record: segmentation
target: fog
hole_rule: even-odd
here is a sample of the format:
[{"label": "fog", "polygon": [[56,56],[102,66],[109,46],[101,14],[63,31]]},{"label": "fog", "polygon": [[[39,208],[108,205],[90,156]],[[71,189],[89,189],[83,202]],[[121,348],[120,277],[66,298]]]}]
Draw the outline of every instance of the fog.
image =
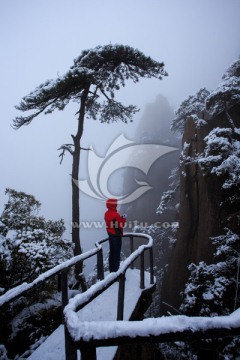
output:
[{"label": "fog", "polygon": [[[196,93],[202,87],[212,90],[218,85],[224,72],[240,53],[240,0],[123,0],[119,1],[105,0],[37,0],[0,0],[0,28],[1,50],[0,62],[1,82],[1,106],[0,157],[1,171],[0,194],[0,213],[6,200],[4,193],[7,186],[33,195],[42,203],[41,214],[48,219],[64,219],[67,230],[65,236],[70,238],[71,224],[71,158],[67,153],[61,166],[58,149],[62,144],[71,142],[71,134],[75,134],[77,125],[75,114],[78,108],[76,103],[68,106],[64,111],[38,117],[28,126],[15,130],[11,127],[13,118],[20,113],[13,107],[26,95],[47,79],[54,79],[65,73],[82,50],[112,43],[128,45],[138,49],[156,60],[164,62],[169,76],[161,81],[154,79],[145,79],[136,84],[129,83],[126,87],[120,90],[117,98],[128,104],[137,105],[141,110],[135,115],[133,123],[125,124],[104,124],[91,120],[86,120],[82,144],[84,148],[92,145],[98,156],[104,156],[108,148],[117,136],[124,134],[126,138],[136,141],[135,134],[146,104],[154,102],[159,94],[165,96],[175,111],[185,98]],[[104,203],[81,193],[81,219],[102,221],[105,208]],[[105,237],[105,229],[81,231],[84,249],[89,248],[98,237]],[[84,152],[80,172],[80,179],[87,179],[87,153]]]}]

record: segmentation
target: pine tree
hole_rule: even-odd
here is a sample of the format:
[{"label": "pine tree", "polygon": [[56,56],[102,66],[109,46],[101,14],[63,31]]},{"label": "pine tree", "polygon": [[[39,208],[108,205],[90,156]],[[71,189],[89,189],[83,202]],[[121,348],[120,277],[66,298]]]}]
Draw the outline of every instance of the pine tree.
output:
[{"label": "pine tree", "polygon": [[[79,200],[79,189],[76,185],[78,181],[80,161],[80,155],[81,147],[80,142],[83,132],[83,127],[86,116],[107,123],[119,120],[127,123],[137,111],[136,107],[132,105],[125,106],[120,102],[115,100],[115,93],[121,86],[125,86],[126,80],[132,80],[135,84],[142,78],[149,78],[154,77],[160,79],[167,74],[164,69],[164,63],[155,61],[138,50],[127,46],[110,44],[105,46],[98,46],[93,49],[83,51],[79,57],[75,59],[73,64],[65,75],[59,77],[55,80],[49,80],[42,84],[28,95],[24,97],[20,103],[16,108],[23,112],[30,111],[31,115],[16,117],[12,125],[17,129],[24,125],[30,124],[33,119],[42,113],[49,114],[56,110],[64,110],[68,103],[73,100],[79,104],[77,132],[72,137],[73,143],[61,146],[62,151],[61,155],[62,159],[66,151],[70,153],[73,157],[72,168],[72,224],[79,224],[80,217]],[[72,226],[72,241],[74,245],[74,255],[78,255],[82,253],[78,226]],[[76,271],[78,274],[82,272],[82,267],[80,264]]]},{"label": "pine tree", "polygon": [[173,120],[171,126],[171,130],[174,132],[178,132],[182,134],[184,130],[185,124],[186,121],[188,117],[194,115],[195,117],[196,122],[198,121],[202,121],[206,118],[208,118],[208,115],[206,109],[206,103],[205,105],[206,98],[210,95],[209,91],[204,88],[202,89],[201,89],[194,95],[189,96],[187,99],[182,102],[179,108],[176,112],[176,116]]},{"label": "pine tree", "polygon": [[225,73],[222,78],[223,80],[221,84],[216,88],[216,90],[210,93],[206,100],[207,109],[211,112],[212,116],[215,116],[223,112],[225,112],[230,125],[234,131],[235,125],[231,116],[230,115],[229,110],[235,105],[240,104],[240,59],[234,61]]}]

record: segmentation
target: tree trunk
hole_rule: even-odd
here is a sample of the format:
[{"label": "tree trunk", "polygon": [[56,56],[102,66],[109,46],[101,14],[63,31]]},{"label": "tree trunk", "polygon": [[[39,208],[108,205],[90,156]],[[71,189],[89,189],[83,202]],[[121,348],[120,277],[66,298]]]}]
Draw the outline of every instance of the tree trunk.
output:
[{"label": "tree trunk", "polygon": [[[74,245],[74,256],[82,254],[82,251],[80,239],[80,190],[78,185],[80,162],[80,152],[81,148],[80,146],[80,142],[83,132],[83,128],[85,112],[85,105],[89,90],[89,87],[86,87],[82,94],[81,99],[78,122],[78,128],[76,136],[72,136],[74,143],[74,148],[72,168],[72,241]],[[82,276],[83,267],[83,263],[78,263],[75,268],[75,275],[77,280],[80,284],[84,292],[86,289],[86,284],[83,274]],[[76,182],[74,183],[73,178]]]}]

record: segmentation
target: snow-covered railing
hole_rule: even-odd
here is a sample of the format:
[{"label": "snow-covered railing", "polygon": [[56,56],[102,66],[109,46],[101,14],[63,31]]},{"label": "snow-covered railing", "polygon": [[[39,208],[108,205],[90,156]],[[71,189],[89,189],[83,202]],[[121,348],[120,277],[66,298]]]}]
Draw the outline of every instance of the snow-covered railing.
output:
[{"label": "snow-covered railing", "polygon": [[[140,321],[105,321],[77,322],[74,316],[66,311],[68,318],[68,329],[74,342],[74,346],[81,350],[81,360],[91,360],[96,359],[96,347],[105,346],[118,346],[122,344],[141,343],[156,343],[182,341],[191,341],[203,339],[230,337],[240,335],[240,308],[227,316],[203,317],[191,317],[182,315],[166,316],[159,318],[150,318]],[[75,360],[75,357],[68,357],[67,360]]]},{"label": "snow-covered railing", "polygon": [[[140,257],[141,262],[140,267],[140,288],[143,289],[145,288],[144,279],[144,253],[146,250],[150,250],[150,284],[154,284],[152,250],[153,241],[151,236],[145,234],[135,233],[128,233],[123,236],[123,238],[129,237],[132,242],[134,237],[138,238],[142,238],[148,240],[148,243],[140,246],[132,253],[130,255],[121,265],[121,266],[117,272],[109,273],[106,278],[98,282],[94,285],[89,288],[86,292],[79,294],[70,300],[69,304],[64,310],[65,315],[67,316],[68,310],[74,312],[78,311],[82,308],[89,303],[113,284],[119,280],[120,287],[119,292],[124,292],[124,288],[125,274],[128,268],[130,268],[136,259]],[[123,316],[123,307],[124,305],[119,298],[118,314],[117,316],[118,320],[122,320]],[[104,243],[107,240],[103,240],[96,244]],[[119,297],[122,298],[122,293]]]},{"label": "snow-covered railing", "polygon": [[[35,280],[30,283],[25,282],[18,286],[11,289],[4,294],[0,296],[0,307],[5,304],[10,303],[20,297],[24,295],[29,291],[35,288],[51,278],[58,275],[61,277],[61,283],[65,282],[62,286],[66,293],[66,273],[70,270],[69,269],[77,264],[86,260],[91,257],[97,255],[97,277],[100,281],[104,278],[103,265],[103,250],[101,244],[108,241],[108,238],[107,238],[95,243],[95,248],[92,249],[80,255],[74,257],[58,265],[42,274],[39,275]],[[130,233],[126,233],[122,238],[130,238],[130,248],[133,253],[133,237],[139,237],[150,238],[149,236],[144,234]],[[141,288],[144,288],[144,280],[143,271],[141,272]],[[150,264],[154,263],[153,262],[152,251],[150,254]],[[141,269],[143,270],[144,264],[144,257],[141,263]],[[153,271],[151,271],[151,283],[153,283]],[[63,306],[65,306],[68,301],[65,297]],[[153,268],[152,264],[149,268]],[[152,242],[150,246],[152,246]]]},{"label": "snow-covered railing", "polygon": [[[131,266],[132,262],[148,248],[150,249],[152,245],[152,239],[144,234],[128,234],[128,236],[142,236],[149,239],[148,244],[141,246],[126,259],[118,272],[109,274],[104,280],[98,282],[86,292],[78,295],[71,299],[64,310],[66,330],[67,350],[66,360],[77,360],[77,349],[81,350],[81,360],[96,360],[96,347],[117,346],[122,344],[141,343],[156,343],[182,341],[190,342],[194,340],[209,339],[240,336],[240,309],[227,316],[203,317],[191,317],[182,315],[168,316],[146,319],[142,321],[123,321],[121,316],[116,319],[121,321],[80,321],[77,312],[101,293],[115,281],[119,279],[119,294],[121,291],[121,281],[127,268]],[[150,276],[153,284],[153,272]],[[118,299],[118,308],[119,306],[119,297]]]},{"label": "snow-covered railing", "polygon": [[[140,288],[145,289],[144,278],[144,273],[145,269],[144,262],[144,255],[145,251],[149,250],[150,272],[150,284],[154,285],[153,262],[153,241],[152,237],[146,234],[138,233],[128,233],[123,236],[123,238],[130,237],[130,244],[131,254],[121,265],[121,266],[117,272],[109,273],[105,279],[99,281],[85,292],[77,295],[69,301],[69,303],[64,310],[65,321],[66,359],[77,360],[77,350],[74,344],[76,337],[75,331],[78,331],[82,324],[79,320],[77,313],[81,309],[88,304],[107,289],[113,284],[118,281],[119,283],[118,297],[117,312],[117,320],[123,320],[124,301],[125,281],[125,274],[128,268],[132,267],[135,260],[140,257]],[[81,345],[81,353],[82,359],[85,359],[85,353],[86,355],[86,359],[89,359],[89,352],[93,351],[96,357],[96,346],[87,347],[84,341]],[[134,245],[133,238],[141,238],[149,241],[148,243],[140,246],[134,251],[133,245]],[[106,240],[104,240],[97,243],[98,246]],[[88,351],[84,351],[85,347]]]},{"label": "snow-covered railing", "polygon": [[[62,308],[66,309],[65,313],[68,324],[69,318],[75,317],[75,311],[77,311],[90,302],[117,281],[119,282],[118,304],[117,313],[117,320],[123,320],[125,278],[125,274],[128,268],[133,268],[133,264],[136,259],[140,257],[140,280],[139,285],[141,289],[145,289],[145,272],[144,255],[145,251],[149,251],[150,284],[154,284],[153,263],[153,240],[151,236],[140,233],[125,233],[123,239],[130,238],[130,256],[121,264],[121,268],[116,273],[110,273],[104,280],[103,257],[102,243],[109,241],[107,238],[95,243],[95,248],[92,249],[82,254],[72,258],[38,276],[32,283],[24,283],[10,290],[1,296],[0,297],[0,307],[4,305],[8,304],[17,299],[36,287],[41,285],[54,276],[58,276],[61,281],[62,303]],[[70,268],[87,259],[97,254],[97,278],[99,281],[85,292],[76,296],[70,300],[70,306],[66,306],[68,303],[68,273]],[[66,353],[67,360],[75,359],[76,350],[72,351],[72,341],[69,336],[69,332],[65,325]],[[134,251],[134,238],[143,239],[147,240],[149,243],[139,246]]]},{"label": "snow-covered railing", "polygon": [[[74,257],[58,265],[42,274],[39,275],[35,280],[30,283],[23,283],[15,288],[11,289],[4,294],[0,296],[0,306],[5,305],[3,304],[9,303],[24,295],[29,291],[35,288],[51,278],[57,275],[61,275],[61,282],[63,282],[63,278],[65,278],[66,273],[70,268],[83,261],[95,255],[103,249],[99,244],[96,248],[90,250],[80,255]],[[64,307],[66,304],[66,298],[64,301]],[[66,287],[64,284],[64,290]]]},{"label": "snow-covered railing", "polygon": [[[150,278],[150,282],[152,285],[154,281],[153,266],[153,252],[152,248],[153,244],[153,240],[151,236],[141,233],[125,233],[122,238],[129,238],[130,240],[130,253],[136,255],[131,255],[128,259],[130,262],[130,268],[133,269],[134,262],[139,256],[140,255],[141,256],[140,265],[140,289],[144,289],[145,286],[144,281],[144,252],[145,250],[149,249]],[[97,269],[98,279],[102,280],[103,278],[104,280],[103,261],[103,254],[101,244],[102,244],[107,241],[108,241],[108,238],[95,243],[95,246],[100,249],[97,255],[98,257],[97,265]],[[141,238],[148,240],[148,244],[143,245],[144,247],[144,251],[143,248],[139,246],[137,252],[134,252],[134,237]]]}]

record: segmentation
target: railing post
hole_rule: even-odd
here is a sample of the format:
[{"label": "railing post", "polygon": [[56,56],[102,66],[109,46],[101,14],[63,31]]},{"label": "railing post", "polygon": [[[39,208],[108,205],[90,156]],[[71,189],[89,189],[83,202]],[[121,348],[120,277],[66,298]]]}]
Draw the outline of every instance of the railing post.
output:
[{"label": "railing post", "polygon": [[97,277],[99,280],[103,280],[104,279],[104,275],[103,260],[103,252],[101,248],[97,254]]},{"label": "railing post", "polygon": [[141,259],[140,264],[140,288],[143,289],[145,288],[144,273],[144,252],[142,252],[141,254],[140,261]]},{"label": "railing post", "polygon": [[[74,346],[65,324],[64,317],[63,318],[64,327],[65,341],[65,356],[66,360],[77,360],[77,351]],[[64,309],[64,308],[68,303],[68,271],[64,269],[61,273],[61,281],[62,301],[62,313]]]},{"label": "railing post", "polygon": [[66,326],[64,323],[65,344],[65,360],[77,360],[77,349],[75,347],[70,335],[69,334]]},{"label": "railing post", "polygon": [[61,274],[60,272],[57,276],[57,292],[61,292]]},{"label": "railing post", "polygon": [[61,278],[60,276],[61,281],[62,303],[62,313],[64,309],[64,308],[68,303],[68,271],[64,270],[61,273]]},{"label": "railing post", "polygon": [[85,342],[83,346],[82,344],[80,347],[81,355],[81,360],[95,360],[97,359],[96,352],[96,346],[94,344]]},{"label": "railing post", "polygon": [[[132,254],[134,251],[133,237],[134,236],[130,235],[130,253]],[[131,267],[132,270],[134,267],[132,262]]]},{"label": "railing post", "polygon": [[124,304],[125,286],[125,274],[124,274],[120,276],[119,281],[118,298],[117,318],[117,320],[123,320],[124,308]]},{"label": "railing post", "polygon": [[150,260],[150,284],[154,284],[154,277],[153,262],[153,250],[152,246],[149,250]]}]

